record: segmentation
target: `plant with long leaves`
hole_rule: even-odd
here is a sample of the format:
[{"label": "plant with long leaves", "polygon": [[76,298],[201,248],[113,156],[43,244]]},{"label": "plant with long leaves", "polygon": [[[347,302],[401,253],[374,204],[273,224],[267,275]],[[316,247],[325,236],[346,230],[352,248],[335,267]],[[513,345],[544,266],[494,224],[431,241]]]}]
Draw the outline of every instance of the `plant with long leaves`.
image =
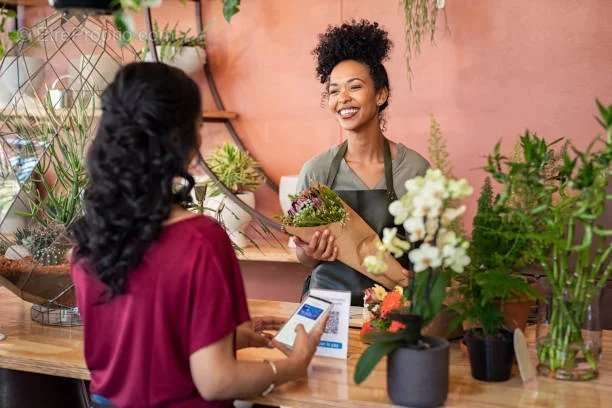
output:
[{"label": "plant with long leaves", "polygon": [[42,192],[38,189],[34,190],[37,198],[31,202],[32,210],[29,215],[44,225],[49,224],[58,224],[68,228],[82,212],[82,195],[88,182],[85,162],[86,148],[94,127],[95,97],[90,93],[85,93],[77,97],[73,106],[69,109],[55,109],[52,105],[50,99],[45,101],[48,118],[54,125],[56,133],[50,142],[45,155],[32,177],[33,183],[41,186]]},{"label": "plant with long leaves", "polygon": [[[538,343],[538,356],[541,366],[553,373],[560,371],[571,371],[578,361],[584,360],[591,369],[582,380],[597,376],[599,350],[584,341],[581,330],[587,309],[608,279],[612,271],[610,260],[612,252],[612,230],[601,223],[606,206],[612,197],[607,191],[612,173],[612,105],[603,105],[598,101],[599,116],[598,120],[605,132],[605,137],[597,136],[583,152],[571,145],[572,155],[566,150],[562,155],[562,163],[554,177],[556,183],[551,183],[546,164],[554,154],[554,147],[560,140],[549,143],[534,134],[526,133],[521,139],[523,158],[517,162],[501,155],[499,143],[488,158],[486,170],[504,187],[495,205],[505,206],[521,225],[522,236],[529,239],[531,251],[545,271],[552,289],[551,310],[549,333],[545,340]],[[529,211],[506,206],[514,190],[530,187],[535,204]]]}]

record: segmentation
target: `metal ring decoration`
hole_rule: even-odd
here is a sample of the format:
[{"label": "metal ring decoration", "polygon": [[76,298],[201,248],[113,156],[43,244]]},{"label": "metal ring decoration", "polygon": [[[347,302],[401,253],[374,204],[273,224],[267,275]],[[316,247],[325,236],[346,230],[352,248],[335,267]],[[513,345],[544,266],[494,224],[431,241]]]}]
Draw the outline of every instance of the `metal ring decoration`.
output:
[{"label": "metal ring decoration", "polygon": [[[236,204],[254,218],[267,227],[280,231],[283,229],[280,224],[245,203],[232,191],[223,184],[209,167],[205,161],[201,153],[198,153],[200,163],[208,177],[217,184],[221,191]],[[146,8],[145,19],[148,37],[149,47],[151,49],[153,61],[159,62],[153,32],[152,14],[150,8]],[[203,69],[212,95],[218,110],[225,110],[211,72],[207,64],[205,62]],[[233,140],[241,150],[248,152],[232,124],[228,119],[224,122],[229,133]],[[194,0],[195,4],[197,30],[199,35],[203,30],[203,20],[201,10],[201,0]],[[262,169],[261,170],[267,185],[271,187],[274,192],[278,192],[278,188]]]}]

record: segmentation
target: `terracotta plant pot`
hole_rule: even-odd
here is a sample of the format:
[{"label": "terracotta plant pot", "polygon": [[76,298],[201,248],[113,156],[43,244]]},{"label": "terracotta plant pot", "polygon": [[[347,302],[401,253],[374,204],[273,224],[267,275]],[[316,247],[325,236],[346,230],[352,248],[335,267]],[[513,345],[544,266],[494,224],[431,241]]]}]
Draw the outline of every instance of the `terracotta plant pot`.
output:
[{"label": "terracotta plant pot", "polygon": [[526,328],[527,322],[531,308],[535,305],[535,301],[527,298],[518,298],[504,301],[501,305],[501,310],[504,317],[504,323],[507,328],[513,331],[517,328],[521,329],[524,332]]},{"label": "terracotta plant pot", "polygon": [[43,305],[54,299],[56,303],[62,306],[71,307],[75,306],[76,302],[74,288],[71,288],[72,281],[71,281],[69,264],[54,265],[48,266],[41,265],[35,262],[29,257],[18,260],[11,260],[0,255],[0,285],[4,286],[21,298],[29,302]]},{"label": "terracotta plant pot", "polygon": [[512,333],[506,330],[500,330],[497,335],[484,337],[478,329],[471,329],[464,335],[464,341],[468,349],[470,363],[472,376],[478,380],[490,382],[506,381],[510,378],[514,359],[513,337]]}]

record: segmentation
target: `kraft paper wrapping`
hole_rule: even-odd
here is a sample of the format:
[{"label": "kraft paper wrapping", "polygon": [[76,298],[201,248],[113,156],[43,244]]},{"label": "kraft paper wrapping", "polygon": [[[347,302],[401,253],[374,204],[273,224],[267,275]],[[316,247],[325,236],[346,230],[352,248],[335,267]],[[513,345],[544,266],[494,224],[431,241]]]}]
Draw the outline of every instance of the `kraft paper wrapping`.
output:
[{"label": "kraft paper wrapping", "polygon": [[322,232],[327,228],[334,237],[338,250],[337,259],[390,290],[398,285],[406,287],[409,280],[402,272],[403,268],[393,256],[387,253],[384,258],[388,269],[382,274],[371,274],[363,265],[363,261],[367,255],[376,255],[378,244],[382,242],[376,232],[349,206],[343,202],[348,215],[346,222],[343,226],[340,222],[313,227],[303,227],[283,226],[286,232],[299,238],[308,243],[316,231]]}]

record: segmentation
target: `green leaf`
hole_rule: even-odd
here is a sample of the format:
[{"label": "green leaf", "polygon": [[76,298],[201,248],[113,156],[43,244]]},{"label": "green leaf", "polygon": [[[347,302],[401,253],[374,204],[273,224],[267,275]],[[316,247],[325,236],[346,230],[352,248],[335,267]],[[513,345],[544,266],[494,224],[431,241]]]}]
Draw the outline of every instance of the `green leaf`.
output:
[{"label": "green leaf", "polygon": [[240,11],[240,1],[242,0],[223,0],[223,15],[227,22],[230,22],[231,18]]},{"label": "green leaf", "polygon": [[403,342],[397,341],[391,342],[378,342],[371,345],[364,351],[356,365],[354,376],[354,380],[356,384],[360,384],[362,382],[369,376],[371,372],[383,357],[387,355],[401,346]]},{"label": "green leaf", "polygon": [[16,43],[20,41],[23,37],[19,31],[12,31],[8,33],[9,39],[14,43]]}]

